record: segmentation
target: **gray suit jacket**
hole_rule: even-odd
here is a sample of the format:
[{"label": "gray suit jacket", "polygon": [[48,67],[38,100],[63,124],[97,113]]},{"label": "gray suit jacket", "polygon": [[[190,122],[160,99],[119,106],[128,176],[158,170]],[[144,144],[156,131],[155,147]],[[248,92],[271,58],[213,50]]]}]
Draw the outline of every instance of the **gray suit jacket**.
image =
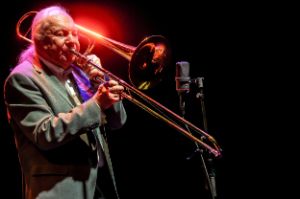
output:
[{"label": "gray suit jacket", "polygon": [[[94,194],[97,174],[97,168],[95,162],[96,153],[78,136],[85,133],[90,134],[92,129],[98,128],[101,124],[101,114],[103,114],[94,100],[90,99],[86,101],[79,106],[75,105],[62,83],[44,66],[38,61],[25,61],[14,68],[5,83],[4,91],[9,120],[13,129],[21,167],[25,184],[24,194],[26,199],[38,198],[47,199],[92,199]],[[126,120],[126,113],[121,101],[106,111],[107,125],[113,129],[122,127]]]}]

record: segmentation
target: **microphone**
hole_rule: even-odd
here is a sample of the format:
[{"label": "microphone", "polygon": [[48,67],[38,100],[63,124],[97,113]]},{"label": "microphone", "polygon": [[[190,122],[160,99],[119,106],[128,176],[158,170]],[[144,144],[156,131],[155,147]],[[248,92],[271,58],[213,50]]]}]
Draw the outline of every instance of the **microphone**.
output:
[{"label": "microphone", "polygon": [[186,94],[189,93],[190,89],[190,85],[189,66],[189,62],[183,61],[181,61],[176,63],[176,74],[175,78],[176,84],[176,89],[178,93],[179,97],[179,107],[182,115],[184,118],[185,112],[185,102]]},{"label": "microphone", "polygon": [[189,66],[189,62],[185,61],[181,61],[176,63],[176,74],[175,78],[176,84],[176,89],[179,95],[186,93],[188,93],[190,90],[190,85]]}]

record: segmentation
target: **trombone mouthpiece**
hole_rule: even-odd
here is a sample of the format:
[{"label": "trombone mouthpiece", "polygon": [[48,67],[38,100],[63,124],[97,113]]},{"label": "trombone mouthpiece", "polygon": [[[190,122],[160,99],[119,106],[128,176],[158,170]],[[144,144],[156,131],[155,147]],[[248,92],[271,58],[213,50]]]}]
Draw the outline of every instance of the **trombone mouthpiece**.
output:
[{"label": "trombone mouthpiece", "polygon": [[73,53],[76,54],[77,50],[76,52],[75,48],[72,47],[68,49]]}]

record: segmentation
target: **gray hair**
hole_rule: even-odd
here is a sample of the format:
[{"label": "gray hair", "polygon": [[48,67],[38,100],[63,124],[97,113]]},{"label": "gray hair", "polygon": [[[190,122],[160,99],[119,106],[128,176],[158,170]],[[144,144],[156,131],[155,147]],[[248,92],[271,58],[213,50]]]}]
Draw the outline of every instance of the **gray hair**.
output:
[{"label": "gray hair", "polygon": [[[36,39],[41,40],[39,39],[43,39],[43,35],[39,33],[43,30],[44,30],[52,24],[48,23],[44,23],[46,24],[40,23],[46,18],[50,16],[61,15],[70,16],[67,11],[63,7],[56,5],[57,6],[53,6],[47,7],[39,11],[35,16],[31,25],[31,38],[33,42]],[[26,49],[21,52],[18,59],[18,63],[20,63],[30,58],[33,58],[35,52],[35,48],[33,43],[26,48]]]}]

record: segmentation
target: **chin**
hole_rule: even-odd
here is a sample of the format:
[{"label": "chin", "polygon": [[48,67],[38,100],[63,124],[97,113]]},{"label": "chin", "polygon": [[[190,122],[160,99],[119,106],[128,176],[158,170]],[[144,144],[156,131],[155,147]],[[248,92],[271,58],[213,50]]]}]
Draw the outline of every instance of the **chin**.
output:
[{"label": "chin", "polygon": [[74,62],[65,62],[63,63],[62,64],[62,68],[67,69],[71,67],[71,64]]},{"label": "chin", "polygon": [[70,66],[74,61],[74,59],[72,58],[67,57],[63,56],[61,56],[60,59],[60,65],[65,69],[69,68]]}]

